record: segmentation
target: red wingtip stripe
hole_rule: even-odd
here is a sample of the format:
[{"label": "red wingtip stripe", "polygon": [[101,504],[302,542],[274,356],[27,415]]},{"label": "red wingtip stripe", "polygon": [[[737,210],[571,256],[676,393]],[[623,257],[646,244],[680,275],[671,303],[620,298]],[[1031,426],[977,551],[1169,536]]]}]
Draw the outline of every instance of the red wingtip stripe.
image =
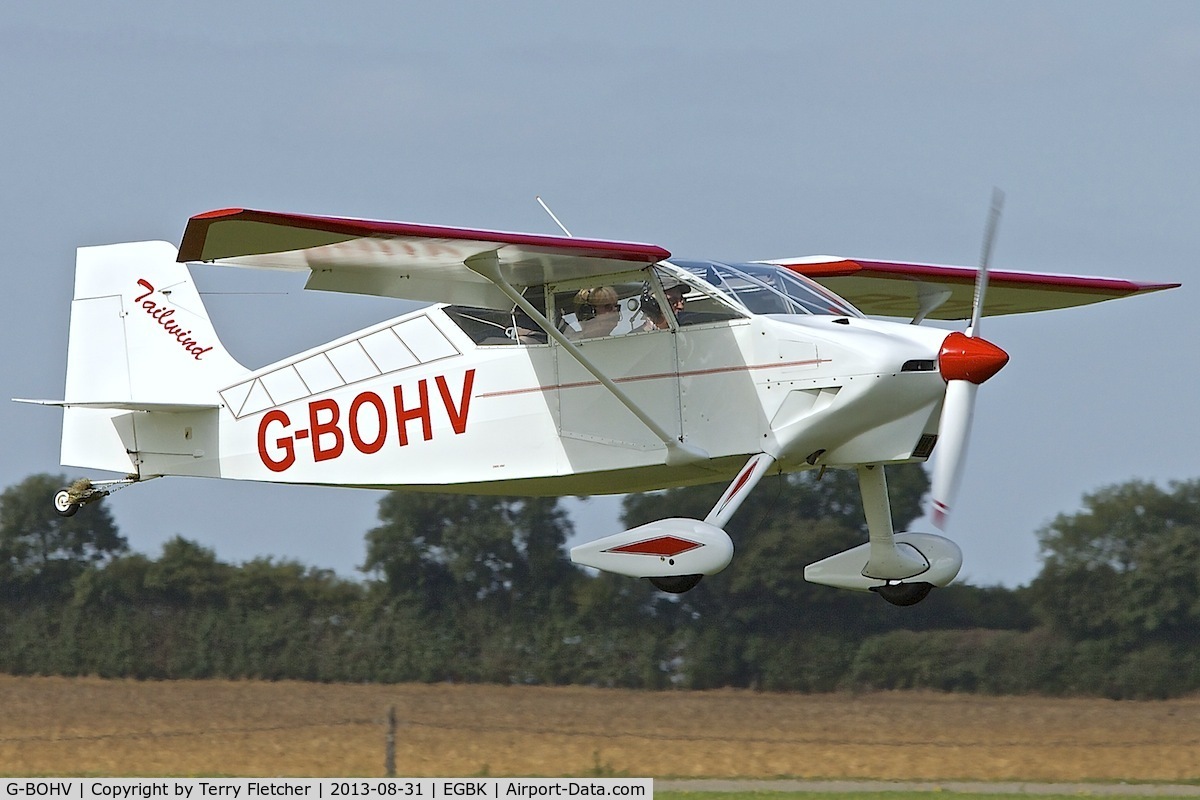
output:
[{"label": "red wingtip stripe", "polygon": [[852,275],[862,270],[863,266],[852,260],[845,259],[835,261],[808,263],[781,263],[785,268],[809,277],[839,277]]},{"label": "red wingtip stripe", "polygon": [[245,211],[241,208],[224,208],[201,213],[193,216],[192,219],[207,219],[238,215]]}]

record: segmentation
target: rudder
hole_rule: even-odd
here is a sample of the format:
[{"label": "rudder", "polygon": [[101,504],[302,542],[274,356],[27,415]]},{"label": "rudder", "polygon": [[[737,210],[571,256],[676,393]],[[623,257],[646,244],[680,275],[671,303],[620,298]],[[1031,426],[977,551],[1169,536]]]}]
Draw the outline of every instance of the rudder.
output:
[{"label": "rudder", "polygon": [[167,411],[219,405],[218,391],[247,371],[227,353],[216,334],[187,266],[176,261],[178,251],[169,243],[152,241],[78,248],[68,345],[62,463],[125,472],[139,471],[130,456],[133,413],[151,409]]}]

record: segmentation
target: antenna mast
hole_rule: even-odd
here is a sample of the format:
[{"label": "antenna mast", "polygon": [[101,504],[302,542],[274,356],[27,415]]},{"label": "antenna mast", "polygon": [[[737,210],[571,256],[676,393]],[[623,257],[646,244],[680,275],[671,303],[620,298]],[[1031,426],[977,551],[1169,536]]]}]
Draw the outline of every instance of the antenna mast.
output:
[{"label": "antenna mast", "polygon": [[540,195],[535,197],[536,200],[558,226],[563,231],[567,237],[573,238],[573,235],[559,219],[542,199]]}]

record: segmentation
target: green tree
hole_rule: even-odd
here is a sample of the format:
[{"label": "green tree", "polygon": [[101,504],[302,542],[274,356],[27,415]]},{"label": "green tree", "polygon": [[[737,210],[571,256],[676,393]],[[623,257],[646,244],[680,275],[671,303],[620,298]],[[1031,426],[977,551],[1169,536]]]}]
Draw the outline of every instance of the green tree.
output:
[{"label": "green tree", "polygon": [[55,492],[68,483],[63,475],[34,474],[0,494],[0,592],[14,593],[45,592],[70,594],[70,583],[89,566],[101,563],[128,550],[127,540],[120,535],[110,514],[101,501],[89,505],[83,512],[70,517],[62,517],[54,510],[51,500]]},{"label": "green tree", "polygon": [[347,611],[363,598],[364,590],[360,583],[339,578],[332,570],[309,567],[291,560],[278,561],[268,557],[253,559],[242,564],[230,573],[228,581],[228,600],[231,605],[251,609],[267,609],[292,606],[311,613],[319,609]]},{"label": "green tree", "polygon": [[569,517],[558,498],[528,498],[517,503],[510,511],[519,556],[513,568],[513,589],[520,606],[542,614],[556,602],[564,601],[583,574],[569,561],[564,551],[565,544],[574,529]]},{"label": "green tree", "polygon": [[1076,639],[1112,637],[1123,645],[1158,642],[1178,644],[1200,640],[1200,530],[1200,480],[1171,483],[1169,491],[1139,480],[1108,487],[1084,497],[1082,512],[1060,516],[1038,533],[1044,566],[1030,588],[1037,611],[1045,621]]},{"label": "green tree", "polygon": [[392,597],[412,599],[431,610],[443,608],[456,599],[507,610],[517,605],[545,605],[555,586],[574,578],[575,570],[565,559],[562,550],[571,526],[557,499],[524,499],[501,497],[393,492],[381,499],[379,514],[381,524],[367,533],[367,554],[363,570],[381,575]]},{"label": "green tree", "polygon": [[217,559],[214,550],[179,536],[175,536],[164,544],[161,557],[150,565],[145,578],[145,587],[167,603],[180,606],[195,605],[222,605],[228,601],[230,584],[235,568]]},{"label": "green tree", "polygon": [[417,494],[391,492],[381,500],[379,514],[381,525],[366,533],[367,553],[363,570],[382,575],[393,597],[412,599],[431,609],[442,608],[459,594],[481,600],[489,596],[495,599],[509,581],[516,552],[504,498],[461,495]]}]

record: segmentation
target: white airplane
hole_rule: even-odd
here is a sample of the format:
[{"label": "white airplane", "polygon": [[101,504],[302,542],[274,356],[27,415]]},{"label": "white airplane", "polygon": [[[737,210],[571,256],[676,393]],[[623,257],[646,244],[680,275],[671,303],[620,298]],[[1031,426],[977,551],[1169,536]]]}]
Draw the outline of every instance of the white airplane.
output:
[{"label": "white airplane", "polygon": [[[79,248],[69,338],[64,401],[25,401],[63,407],[62,464],[126,474],[122,480],[79,481],[55,495],[55,508],[64,516],[124,485],[166,475],[427,491],[538,496],[623,493],[723,481],[729,487],[705,519],[663,519],[577,546],[569,554],[577,564],[652,581],[659,590],[682,593],[729,564],[735,547],[723,527],[764,474],[810,469],[856,469],[869,529],[868,542],[806,567],[808,581],[877,594],[906,606],[954,580],[963,560],[958,546],[939,534],[893,531],[884,466],[926,461],[937,448],[931,493],[935,523],[943,530],[958,488],[977,387],[1005,365],[1008,355],[979,336],[979,317],[1079,305],[1176,287],[1112,279],[987,271],[995,206],[980,269],[821,256],[748,263],[676,260],[663,248],[647,244],[232,209],[193,216],[178,249],[161,241]],[[186,262],[307,272],[306,288],[436,302],[253,371],[242,366],[221,346]],[[972,319],[966,333],[867,318],[863,313],[911,319]]]}]

